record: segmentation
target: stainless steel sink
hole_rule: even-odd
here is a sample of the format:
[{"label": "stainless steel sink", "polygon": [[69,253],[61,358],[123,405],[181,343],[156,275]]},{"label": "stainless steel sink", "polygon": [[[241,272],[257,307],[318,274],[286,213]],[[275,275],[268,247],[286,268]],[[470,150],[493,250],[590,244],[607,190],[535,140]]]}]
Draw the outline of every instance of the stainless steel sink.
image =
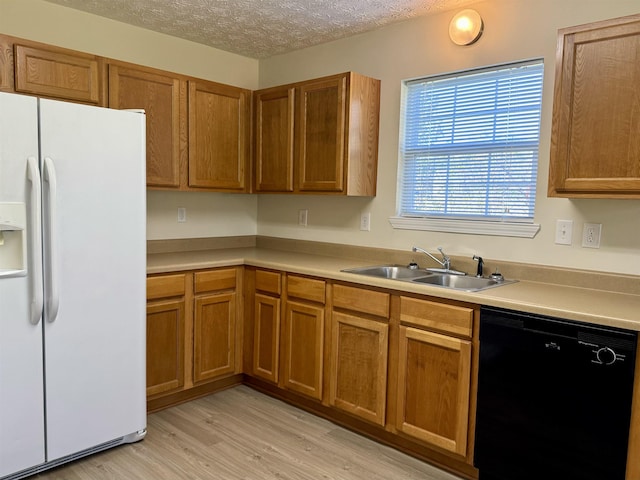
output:
[{"label": "stainless steel sink", "polygon": [[412,281],[416,283],[421,283],[436,286],[472,292],[500,286],[516,282],[513,280],[503,280],[499,281],[491,278],[484,278],[468,276],[452,275],[445,274],[440,276],[439,274],[427,277],[415,278]]},{"label": "stainless steel sink", "polygon": [[399,265],[380,265],[376,266],[372,266],[344,269],[342,272],[350,273],[386,279],[417,283],[445,288],[470,292],[475,292],[514,283],[517,280],[498,280],[490,278],[483,278],[470,276],[438,273],[431,272],[423,269],[412,269],[407,266]]},{"label": "stainless steel sink", "polygon": [[341,270],[344,272],[370,276],[379,278],[403,280],[409,280],[428,276],[433,274],[422,269],[413,269],[400,265],[382,265],[378,266],[372,266],[347,269]]}]

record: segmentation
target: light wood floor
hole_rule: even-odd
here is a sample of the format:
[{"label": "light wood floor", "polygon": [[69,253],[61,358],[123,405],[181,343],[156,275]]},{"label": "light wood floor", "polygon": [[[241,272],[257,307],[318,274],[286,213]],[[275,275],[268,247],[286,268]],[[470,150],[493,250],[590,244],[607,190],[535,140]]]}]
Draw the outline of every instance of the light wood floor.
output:
[{"label": "light wood floor", "polygon": [[142,442],[115,448],[38,475],[32,478],[40,480],[180,480],[184,479],[257,480],[310,480],[323,479],[348,480],[460,480],[456,477],[441,471],[427,464],[337,426],[327,421],[257,392],[244,385],[153,414],[148,417],[148,434]]}]

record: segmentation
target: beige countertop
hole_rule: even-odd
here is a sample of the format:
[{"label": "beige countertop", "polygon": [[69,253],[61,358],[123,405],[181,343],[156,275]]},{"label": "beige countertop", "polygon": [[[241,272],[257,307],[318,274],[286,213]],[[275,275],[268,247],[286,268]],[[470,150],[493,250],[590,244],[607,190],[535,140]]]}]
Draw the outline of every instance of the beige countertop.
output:
[{"label": "beige countertop", "polygon": [[376,263],[359,260],[248,247],[238,248],[150,254],[147,259],[147,273],[152,274],[239,265],[246,265],[320,277],[388,289],[468,302],[482,305],[499,307],[533,313],[640,331],[640,295],[619,293],[608,291],[521,280],[515,283],[485,290],[480,292],[465,292],[433,286],[402,281],[382,279],[342,272],[341,269],[372,265]]}]

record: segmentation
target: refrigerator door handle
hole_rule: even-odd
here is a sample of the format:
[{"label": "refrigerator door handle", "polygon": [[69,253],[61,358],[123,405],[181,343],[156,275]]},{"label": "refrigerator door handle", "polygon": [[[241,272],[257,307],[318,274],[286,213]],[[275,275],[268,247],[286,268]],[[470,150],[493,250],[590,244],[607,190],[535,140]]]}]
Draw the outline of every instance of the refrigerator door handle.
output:
[{"label": "refrigerator door handle", "polygon": [[43,297],[42,245],[41,230],[41,212],[42,202],[41,177],[37,158],[33,157],[28,157],[27,162],[27,177],[31,184],[30,206],[31,212],[30,239],[31,247],[30,251],[31,271],[30,280],[31,278],[32,298],[30,309],[30,322],[34,325],[38,324],[42,315],[44,302]]},{"label": "refrigerator door handle", "polygon": [[44,170],[43,174],[44,180],[49,184],[47,201],[49,218],[48,219],[48,246],[49,250],[48,254],[50,281],[48,287],[47,303],[45,311],[45,316],[48,322],[54,322],[57,317],[59,305],[58,270],[57,223],[57,209],[56,205],[57,193],[57,183],[55,167],[53,160],[48,157],[44,157]]}]

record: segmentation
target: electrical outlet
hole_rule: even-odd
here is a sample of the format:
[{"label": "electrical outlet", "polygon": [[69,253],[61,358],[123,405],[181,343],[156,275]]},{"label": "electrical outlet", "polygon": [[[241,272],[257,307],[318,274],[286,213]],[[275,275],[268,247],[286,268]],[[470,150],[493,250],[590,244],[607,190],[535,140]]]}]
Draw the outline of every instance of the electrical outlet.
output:
[{"label": "electrical outlet", "polygon": [[187,221],[186,212],[186,208],[182,207],[178,207],[177,212],[177,222],[180,223],[184,223]]},{"label": "electrical outlet", "polygon": [[303,209],[298,211],[298,224],[301,226],[307,226],[308,222],[308,211],[307,209]]},{"label": "electrical outlet", "polygon": [[597,224],[585,223],[583,227],[582,247],[589,248],[599,248],[600,246],[602,224]]},{"label": "electrical outlet", "polygon": [[370,226],[371,214],[369,212],[361,214],[360,225],[360,230],[363,231],[370,231]]},{"label": "electrical outlet", "polygon": [[572,241],[572,234],[573,220],[557,220],[556,226],[555,243],[562,245],[571,245]]}]

